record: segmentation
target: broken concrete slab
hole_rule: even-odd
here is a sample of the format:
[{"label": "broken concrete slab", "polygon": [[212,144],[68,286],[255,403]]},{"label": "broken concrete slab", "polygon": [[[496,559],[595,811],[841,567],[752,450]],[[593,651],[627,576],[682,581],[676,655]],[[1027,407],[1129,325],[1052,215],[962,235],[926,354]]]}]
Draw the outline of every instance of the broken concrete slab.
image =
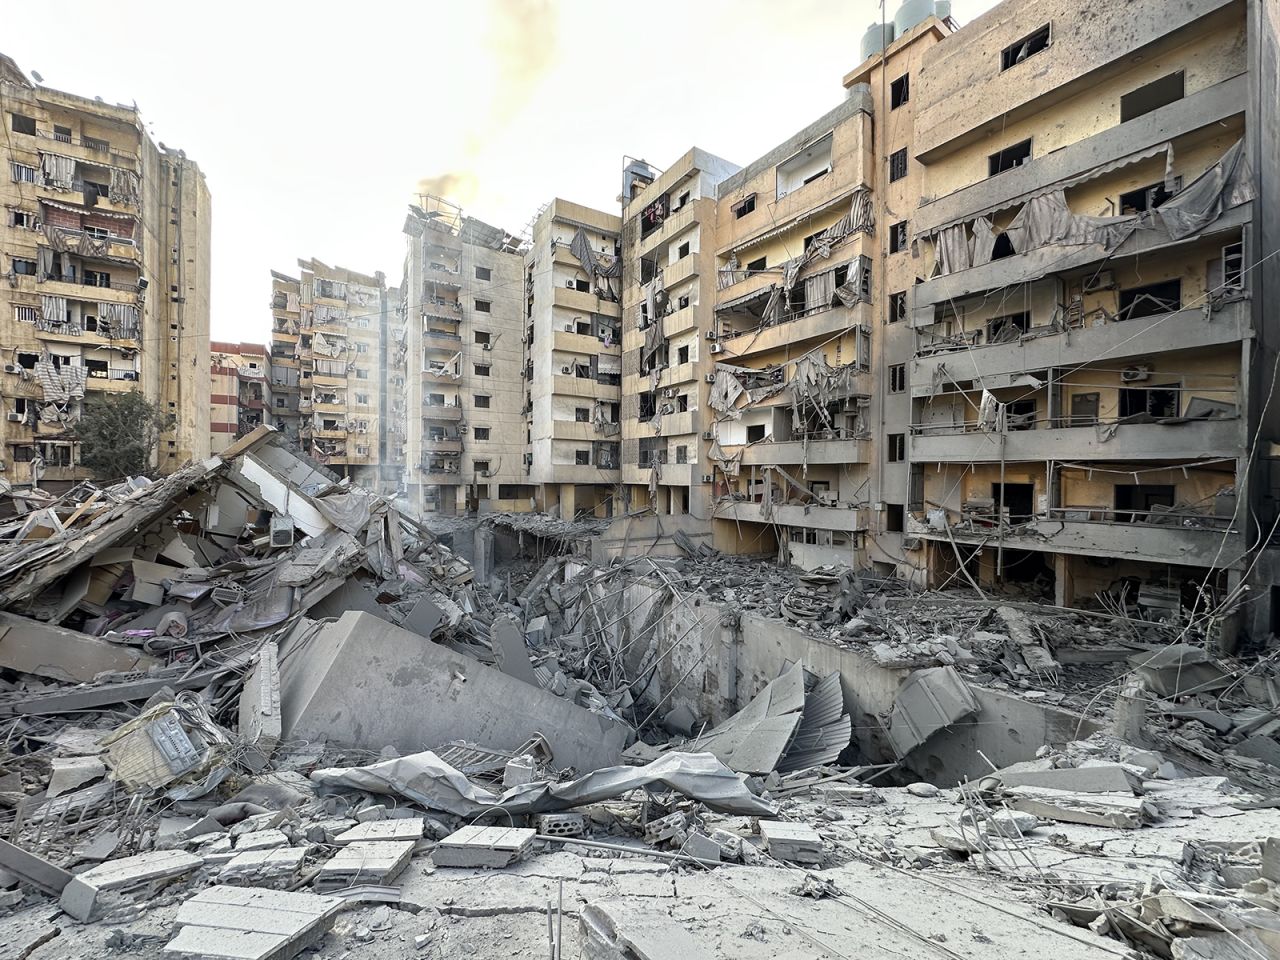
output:
[{"label": "broken concrete slab", "polygon": [[283,832],[277,829],[266,829],[245,833],[237,837],[234,842],[234,846],[237,851],[250,851],[274,849],[289,846],[289,839]]},{"label": "broken concrete slab", "polygon": [[[497,749],[517,750],[535,730],[546,735],[557,765],[589,770],[615,763],[630,733],[626,725],[586,710],[545,691],[362,612],[349,612],[333,623],[291,634],[280,650],[284,737],[325,740],[334,743],[377,750],[389,745],[406,754],[420,749],[423,742],[477,741]],[[290,650],[305,643],[306,656],[290,657]]]},{"label": "broken concrete slab", "polygon": [[239,733],[246,746],[245,762],[254,770],[261,770],[274,752],[282,733],[278,648],[274,640],[263,645],[252,668],[246,676],[238,707]]},{"label": "broken concrete slab", "polygon": [[700,941],[662,908],[639,904],[633,901],[617,899],[596,901],[585,905],[579,916],[579,932],[584,958],[624,958],[628,960],[714,960],[720,953]]},{"label": "broken concrete slab", "polygon": [[87,683],[103,672],[143,672],[161,665],[159,660],[134,647],[114,643],[72,630],[0,612],[0,667],[68,683]]},{"label": "broken concrete slab", "polygon": [[439,841],[431,856],[436,866],[449,867],[473,867],[496,868],[504,867],[526,856],[533,842],[537,832],[531,828],[495,827],[471,825],[463,828]]},{"label": "broken concrete slab", "polygon": [[918,669],[910,674],[898,692],[891,711],[888,731],[888,737],[899,756],[904,756],[937,732],[976,714],[979,709],[979,704],[963,678],[952,666]]},{"label": "broken concrete slab", "polygon": [[1010,808],[1031,814],[1041,819],[1068,823],[1136,829],[1154,817],[1155,807],[1143,798],[1121,793],[1107,794],[1095,793],[1081,794],[1041,787],[1015,787],[1007,790],[1007,801]]},{"label": "broken concrete slab", "polygon": [[333,841],[336,845],[343,846],[354,842],[371,841],[417,841],[423,837],[426,822],[421,816],[408,818],[389,819],[359,823],[336,836]]},{"label": "broken concrete slab", "polygon": [[524,635],[514,621],[508,617],[499,617],[494,620],[490,631],[498,668],[509,675],[533,685],[539,684],[530,661]]},{"label": "broken concrete slab", "polygon": [[301,870],[308,852],[306,847],[286,847],[270,849],[256,849],[238,853],[224,864],[218,875],[218,880],[223,883],[233,883],[258,886],[267,886],[296,877]]},{"label": "broken concrete slab", "polygon": [[988,779],[997,779],[1006,787],[1026,786],[1031,787],[1046,787],[1068,792],[1083,793],[1122,793],[1135,794],[1141,792],[1141,779],[1119,764],[1100,765],[1048,769],[1039,771],[1031,770],[998,772]]},{"label": "broken concrete slab", "polygon": [[322,940],[346,902],[340,898],[251,887],[215,886],[192,897],[179,908],[175,922],[179,934],[165,946],[164,955],[177,960],[289,960]]},{"label": "broken concrete slab", "polygon": [[62,890],[60,904],[64,911],[81,922],[88,922],[100,915],[104,908],[106,899],[102,894],[110,894],[127,896],[136,893],[148,894],[169,882],[193,872],[203,864],[203,860],[193,854],[177,850],[149,852],[104,863],[75,876]]},{"label": "broken concrete slab", "polygon": [[313,883],[317,891],[336,890],[360,884],[384,885],[390,883],[409,863],[416,845],[413,841],[370,841],[352,843],[339,849],[336,854],[320,866]]},{"label": "broken concrete slab", "polygon": [[0,839],[0,866],[18,876],[21,880],[56,896],[61,894],[63,890],[74,877],[70,872],[5,840]]},{"label": "broken concrete slab", "polygon": [[100,778],[106,774],[106,767],[102,760],[94,755],[85,757],[56,757],[50,761],[51,771],[45,795],[48,798],[54,798]]}]

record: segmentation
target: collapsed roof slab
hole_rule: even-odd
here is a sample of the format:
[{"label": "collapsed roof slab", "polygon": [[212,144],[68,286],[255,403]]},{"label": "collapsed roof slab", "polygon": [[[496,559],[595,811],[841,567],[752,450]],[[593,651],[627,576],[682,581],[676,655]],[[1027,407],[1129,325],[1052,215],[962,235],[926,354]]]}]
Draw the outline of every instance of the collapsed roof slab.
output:
[{"label": "collapsed roof slab", "polygon": [[375,750],[391,745],[404,754],[462,739],[496,749],[515,750],[537,733],[549,741],[556,766],[588,771],[616,763],[631,731],[627,727],[364,612],[348,611],[336,622],[319,626],[304,620],[281,646],[281,692],[284,739],[301,738]]}]

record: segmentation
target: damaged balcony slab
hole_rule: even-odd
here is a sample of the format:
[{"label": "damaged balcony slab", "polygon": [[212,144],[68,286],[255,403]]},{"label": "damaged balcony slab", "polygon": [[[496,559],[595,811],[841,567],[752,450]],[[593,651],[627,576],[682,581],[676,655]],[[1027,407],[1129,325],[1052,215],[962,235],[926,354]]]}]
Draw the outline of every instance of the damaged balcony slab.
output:
[{"label": "damaged balcony slab", "polygon": [[386,885],[392,882],[407,866],[414,852],[415,842],[381,840],[356,842],[341,848],[318,869],[313,885],[318,892],[334,891],[362,884]]},{"label": "damaged balcony slab", "polygon": [[0,613],[0,666],[10,669],[68,683],[88,683],[101,673],[115,673],[142,672],[161,665],[161,661],[134,647],[121,644],[112,644],[76,631],[5,613]]},{"label": "damaged balcony slab", "polygon": [[77,875],[62,889],[59,903],[65,912],[81,922],[88,922],[98,917],[106,907],[104,894],[124,896],[151,892],[168,882],[191,873],[203,865],[203,859],[185,851],[170,850],[145,853],[106,862]]},{"label": "damaged balcony slab", "polygon": [[164,956],[173,960],[289,960],[320,941],[332,926],[337,915],[347,905],[341,898],[250,887],[215,886],[187,900],[177,912],[178,935],[165,946]]},{"label": "damaged balcony slab", "polygon": [[[378,750],[389,745],[405,753],[455,740],[478,741],[499,749],[517,750],[535,730],[548,738],[557,765],[589,770],[615,762],[630,734],[629,728],[361,611],[345,613],[336,623],[299,626],[281,646],[281,678],[284,738],[326,739],[333,743]],[[292,651],[305,649],[305,656],[294,656]]]}]

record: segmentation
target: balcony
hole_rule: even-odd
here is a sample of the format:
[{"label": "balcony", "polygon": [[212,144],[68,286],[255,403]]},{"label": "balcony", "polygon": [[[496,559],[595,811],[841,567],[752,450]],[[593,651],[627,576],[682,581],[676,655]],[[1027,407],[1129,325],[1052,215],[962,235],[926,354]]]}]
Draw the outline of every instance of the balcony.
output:
[{"label": "balcony", "polygon": [[589,441],[604,439],[605,435],[596,433],[592,423],[566,420],[553,420],[551,436],[556,440]]},{"label": "balcony", "polygon": [[[1244,536],[1230,527],[1230,518],[1217,518],[1198,514],[1150,513],[1138,511],[1117,512],[1109,508],[1071,507],[1055,508],[1027,523],[1005,527],[1002,539],[1005,546],[1021,549],[1087,556],[1124,558],[1162,564],[1239,569],[1244,566]],[[951,530],[917,529],[912,534],[933,540],[993,544],[1001,537],[998,528],[966,520],[954,525]]]},{"label": "balcony", "polygon": [[[958,348],[915,358],[912,368],[912,395],[918,397],[937,395],[954,380],[988,379],[1033,370],[1080,366],[1102,357],[1118,361],[1163,350],[1199,349],[1238,341],[1250,335],[1250,302],[1244,299],[1225,303],[1206,318],[1203,308],[1183,310],[1173,313],[1068,329],[1037,336],[1025,336],[1018,341]],[[1147,335],[1158,330],[1158,336]]]},{"label": "balcony", "polygon": [[[742,447],[742,465],[796,465],[806,463],[810,466],[870,463],[871,456],[869,438],[863,436],[844,439],[833,439],[817,437],[809,440],[807,446],[803,440],[796,439],[779,442],[760,442]],[[725,448],[727,453],[732,453],[734,448]]]},{"label": "balcony", "polygon": [[459,469],[447,470],[439,466],[431,466],[424,462],[420,466],[420,482],[424,484],[442,486],[455,486],[464,482]]},{"label": "balcony", "polygon": [[773,351],[785,346],[857,331],[862,332],[869,340],[870,332],[869,322],[871,309],[868,304],[860,303],[853,307],[825,307],[798,315],[784,315],[791,318],[774,325],[750,330],[720,339],[722,354],[717,358],[722,361]]},{"label": "balcony", "polygon": [[1194,458],[1236,458],[1245,445],[1243,420],[1207,419],[1168,424],[1152,423],[1121,423],[1006,431],[1002,450],[1001,433],[978,431],[976,424],[954,425],[912,425],[910,457],[913,462],[940,463],[1071,460],[1086,459],[1114,461],[1175,461]]},{"label": "balcony", "polygon": [[460,334],[430,329],[423,329],[424,343],[428,346],[455,349],[460,348],[462,341]]},{"label": "balcony", "polygon": [[139,388],[139,375],[136,371],[111,369],[104,374],[90,372],[86,378],[85,389],[94,391],[116,393],[128,393]]},{"label": "balcony", "polygon": [[463,418],[463,407],[455,404],[423,403],[423,418],[427,420],[446,421],[454,422],[459,421]]},{"label": "balcony", "polygon": [[582,378],[569,375],[556,374],[552,378],[552,393],[559,395],[618,401],[621,395],[621,387],[617,385],[604,384],[590,378]]},{"label": "balcony", "polygon": [[756,271],[749,271],[744,269],[732,270],[721,268],[717,270],[717,287],[719,291],[717,302],[717,308],[766,290],[782,282],[784,272],[780,269],[768,269]]},{"label": "balcony", "polygon": [[556,463],[551,466],[551,475],[556,483],[569,483],[586,485],[617,482],[619,476],[617,468],[606,468],[593,465],[587,465]]},{"label": "balcony", "polygon": [[448,384],[453,385],[458,383],[461,379],[460,375],[444,368],[434,367],[427,366],[422,371],[422,379],[426,382]]},{"label": "balcony", "polygon": [[594,293],[581,291],[563,286],[555,286],[554,290],[553,303],[557,306],[581,313],[594,313],[615,318],[621,318],[621,307],[619,303],[596,297]]},{"label": "balcony", "polygon": [[762,515],[760,502],[741,500],[721,500],[715,506],[712,518],[735,520],[740,522],[771,523],[793,527],[843,531],[851,533],[867,529],[864,509],[815,505],[781,504],[775,502],[770,513]]},{"label": "balcony", "polygon": [[314,427],[312,437],[319,439],[332,439],[345,440],[348,432],[346,428],[339,426],[340,427],[328,428]]},{"label": "balcony", "polygon": [[691,253],[664,267],[663,276],[664,288],[669,289],[699,274],[699,255],[696,251]]},{"label": "balcony", "polygon": [[314,399],[311,406],[312,411],[318,413],[346,413],[347,409],[345,401],[322,402]]},{"label": "balcony", "polygon": [[463,449],[463,440],[459,437],[448,437],[432,438],[428,437],[423,440],[423,450],[435,455],[460,455]]},{"label": "balcony", "polygon": [[39,139],[51,144],[45,152],[56,153],[95,166],[102,167],[110,164],[137,174],[140,162],[137,154],[121,152],[113,147],[109,142],[91,138],[84,139],[52,134],[42,130],[37,133]]},{"label": "balcony", "polygon": [[697,222],[695,217],[696,201],[692,199],[689,203],[667,216],[660,227],[638,241],[635,256],[646,256],[669,242]]},{"label": "balcony", "polygon": [[557,351],[571,353],[584,356],[603,355],[616,357],[621,355],[621,344],[616,342],[606,345],[604,340],[593,335],[577,333],[559,329],[554,331],[553,342],[553,349]]},{"label": "balcony", "polygon": [[102,300],[133,303],[141,288],[137,281],[113,281],[109,283],[86,282],[82,276],[51,274],[44,283],[36,284],[34,277],[24,277],[38,292],[79,300]]}]

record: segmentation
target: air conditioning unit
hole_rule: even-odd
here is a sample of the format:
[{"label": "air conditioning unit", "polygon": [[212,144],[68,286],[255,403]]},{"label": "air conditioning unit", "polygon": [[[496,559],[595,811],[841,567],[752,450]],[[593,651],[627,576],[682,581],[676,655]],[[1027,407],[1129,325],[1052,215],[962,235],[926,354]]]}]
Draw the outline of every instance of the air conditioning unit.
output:
[{"label": "air conditioning unit", "polygon": [[565,332],[572,333],[576,330],[574,324],[570,323],[565,325]]},{"label": "air conditioning unit", "polygon": [[565,286],[569,289],[575,289],[576,286],[573,280],[567,280]]},{"label": "air conditioning unit", "polygon": [[707,330],[704,335],[705,339],[709,341],[713,341],[717,339],[717,334],[715,330]]},{"label": "air conditioning unit", "polygon": [[674,405],[670,404],[663,404],[660,409],[660,412],[664,415],[669,415],[674,413]]},{"label": "air conditioning unit", "polygon": [[702,483],[709,483],[713,482],[713,474],[703,474],[702,477]]},{"label": "air conditioning unit", "polygon": [[479,472],[479,473],[482,478],[491,478],[495,473],[491,470],[483,470]]},{"label": "air conditioning unit", "polygon": [[678,392],[676,388],[666,388],[664,391],[664,396],[668,398],[674,398],[677,396]]},{"label": "air conditioning unit", "polygon": [[124,373],[122,379],[128,381],[138,381],[140,375],[135,371],[129,371]]},{"label": "air conditioning unit", "polygon": [[276,514],[271,517],[270,524],[270,543],[273,548],[287,548],[294,544],[295,531],[292,519],[287,515]]},{"label": "air conditioning unit", "polygon": [[12,364],[4,364],[4,371],[11,374],[18,373],[20,368],[18,365]]},{"label": "air conditioning unit", "polygon": [[1116,286],[1114,274],[1113,270],[1102,270],[1085,280],[1083,288],[1084,292],[1088,293],[1112,289]]},{"label": "air conditioning unit", "polygon": [[711,431],[704,431],[702,434],[702,439],[704,440],[711,441],[715,439],[715,434]]},{"label": "air conditioning unit", "polygon": [[482,344],[482,350],[488,351],[492,349],[492,344],[488,342]]},{"label": "air conditioning unit", "polygon": [[572,373],[572,367],[568,365],[562,367],[562,373],[567,375]]},{"label": "air conditioning unit", "polygon": [[6,415],[9,422],[21,422],[25,419],[22,414],[15,412],[10,412]]},{"label": "air conditioning unit", "polygon": [[722,353],[724,349],[722,344],[718,343],[712,343],[710,347],[710,353],[714,355]]},{"label": "air conditioning unit", "polygon": [[469,427],[464,423],[458,425],[457,430],[460,435],[466,435],[469,431]]},{"label": "air conditioning unit", "polygon": [[1124,368],[1121,373],[1121,381],[1125,383],[1141,382],[1150,379],[1152,370],[1150,365],[1135,365]]}]

